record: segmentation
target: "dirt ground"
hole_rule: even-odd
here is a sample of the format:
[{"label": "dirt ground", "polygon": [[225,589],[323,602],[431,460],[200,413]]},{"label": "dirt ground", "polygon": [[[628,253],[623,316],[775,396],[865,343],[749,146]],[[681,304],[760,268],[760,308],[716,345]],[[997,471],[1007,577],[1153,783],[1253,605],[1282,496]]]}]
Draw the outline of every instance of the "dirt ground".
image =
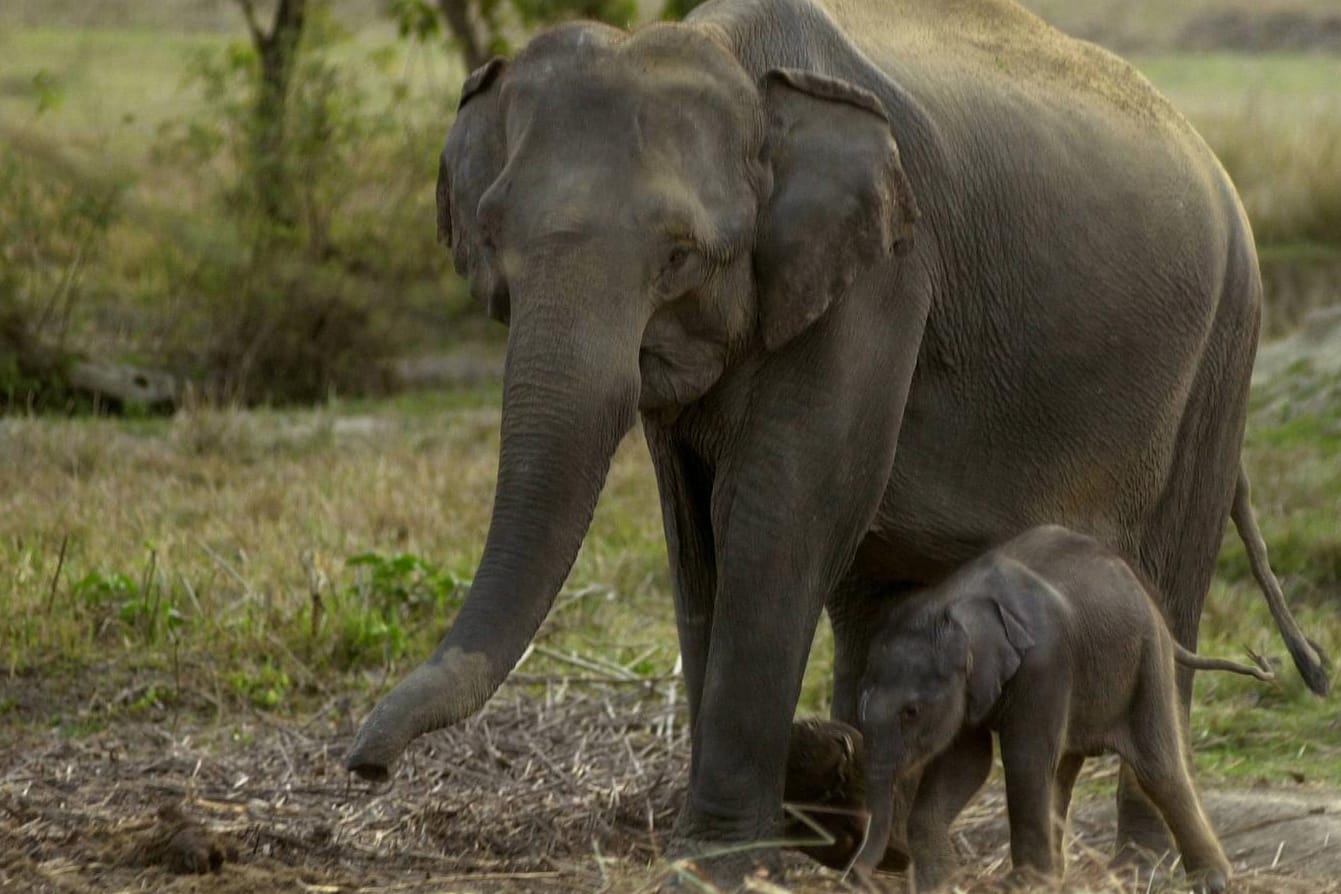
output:
[{"label": "dirt ground", "polygon": [[[89,697],[65,714],[54,712],[35,680],[0,680],[0,696],[11,706],[0,750],[0,890],[17,892],[242,891],[360,892],[645,891],[667,870],[658,853],[683,794],[688,747],[673,689],[657,682],[588,685],[573,681],[505,692],[471,722],[420,741],[388,787],[352,781],[339,762],[357,720],[347,704],[332,702],[308,718],[280,719],[257,713],[216,721],[180,708],[146,720],[92,723],[109,703],[134,699],[140,688]],[[1208,806],[1239,873],[1239,891],[1341,892],[1341,791],[1297,790],[1214,791]],[[973,871],[965,886],[1001,875],[1008,862],[1002,793],[993,787],[971,806],[960,824],[960,844]],[[1110,799],[1092,798],[1077,805],[1068,884],[1098,876],[1113,891],[1101,857],[1112,842]],[[789,859],[789,881],[800,891],[841,891],[837,878],[797,856]],[[1114,771],[1101,762],[1090,777]]]}]

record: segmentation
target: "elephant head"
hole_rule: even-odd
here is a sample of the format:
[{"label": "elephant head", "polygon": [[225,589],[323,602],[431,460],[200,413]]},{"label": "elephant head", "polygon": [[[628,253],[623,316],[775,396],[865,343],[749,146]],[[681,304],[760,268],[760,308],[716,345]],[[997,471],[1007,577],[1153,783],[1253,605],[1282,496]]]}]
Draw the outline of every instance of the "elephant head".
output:
[{"label": "elephant head", "polygon": [[1034,646],[1040,616],[1028,608],[1026,587],[1032,587],[1032,574],[1023,570],[980,564],[946,582],[947,592],[894,617],[873,643],[861,689],[858,716],[866,744],[866,777],[873,822],[859,863],[871,868],[881,859],[892,829],[901,831],[921,771],[931,760],[949,748],[964,729],[987,723],[1027,651]]},{"label": "elephant head", "polygon": [[498,483],[489,532],[472,592],[434,654],[377,705],[346,760],[352,770],[379,778],[412,738],[473,714],[501,683],[529,643],[571,568],[617,446],[638,412],[670,412],[705,395],[734,363],[752,352],[780,351],[820,318],[859,273],[908,243],[917,214],[889,122],[874,96],[848,83],[781,69],[755,81],[724,46],[689,25],[654,25],[633,35],[593,23],[574,23],[543,32],[512,62],[496,58],[469,76],[439,164],[438,229],[477,300],[509,327]]}]

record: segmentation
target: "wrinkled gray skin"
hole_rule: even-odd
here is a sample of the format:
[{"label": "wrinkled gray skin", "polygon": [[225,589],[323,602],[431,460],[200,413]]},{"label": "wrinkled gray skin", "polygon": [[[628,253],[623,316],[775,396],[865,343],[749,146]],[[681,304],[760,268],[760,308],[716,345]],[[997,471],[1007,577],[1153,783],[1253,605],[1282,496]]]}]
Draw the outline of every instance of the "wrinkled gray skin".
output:
[{"label": "wrinkled gray skin", "polygon": [[[1014,868],[1061,873],[1067,814],[1073,785],[1085,757],[1109,751],[1120,754],[1172,831],[1187,872],[1211,892],[1225,890],[1231,868],[1207,820],[1188,768],[1175,679],[1175,664],[1194,669],[1226,670],[1272,680],[1266,670],[1186,652],[1173,640],[1147,590],[1124,561],[1092,539],[1053,525],[1032,529],[968,565],[941,584],[901,604],[875,640],[861,688],[859,718],[866,745],[866,782],[872,815],[870,837],[855,866],[866,877],[885,857],[886,843],[899,837],[912,809],[936,816],[946,829],[991,771],[991,732],[998,732],[1005,778]],[[956,786],[917,787],[922,770],[954,747]],[[952,867],[947,860],[921,862],[916,840],[910,842],[918,891],[936,887]],[[915,807],[906,794],[916,789]]]},{"label": "wrinkled gray skin", "polygon": [[[640,413],[660,488],[692,729],[692,764],[676,853],[775,837],[791,720],[818,614],[828,604],[837,642],[834,716],[854,721],[875,592],[932,583],[991,544],[1046,520],[1094,533],[1158,582],[1178,638],[1191,647],[1236,478],[1260,309],[1260,283],[1250,230],[1228,178],[1193,130],[1133,71],[1101,50],[1065,38],[1009,2],[969,0],[947,15],[939,1],[717,0],[697,9],[686,23],[654,25],[632,34],[585,22],[545,30],[511,61],[495,60],[470,76],[441,160],[438,227],[477,298],[509,326],[497,492],[489,532],[471,594],[434,654],[375,707],[346,758],[350,769],[381,779],[412,738],[469,716],[500,686],[543,620],[581,545],[615,448]],[[730,885],[752,866],[777,867],[777,849],[764,846],[701,862],[705,872]],[[1163,841],[1159,818],[1125,785],[1122,834],[1148,844]]]}]

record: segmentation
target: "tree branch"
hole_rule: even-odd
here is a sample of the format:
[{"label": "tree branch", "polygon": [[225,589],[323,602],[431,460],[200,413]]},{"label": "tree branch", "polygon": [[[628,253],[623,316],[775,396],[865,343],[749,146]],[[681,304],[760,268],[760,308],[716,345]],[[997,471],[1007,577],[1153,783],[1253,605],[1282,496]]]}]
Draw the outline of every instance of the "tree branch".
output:
[{"label": "tree branch", "polygon": [[438,5],[450,31],[460,46],[469,70],[474,70],[487,62],[489,49],[483,38],[476,29],[470,18],[469,0],[438,0]]},{"label": "tree branch", "polygon": [[235,0],[243,12],[254,44],[259,51],[267,40],[266,36],[261,30],[257,19],[253,0]]}]

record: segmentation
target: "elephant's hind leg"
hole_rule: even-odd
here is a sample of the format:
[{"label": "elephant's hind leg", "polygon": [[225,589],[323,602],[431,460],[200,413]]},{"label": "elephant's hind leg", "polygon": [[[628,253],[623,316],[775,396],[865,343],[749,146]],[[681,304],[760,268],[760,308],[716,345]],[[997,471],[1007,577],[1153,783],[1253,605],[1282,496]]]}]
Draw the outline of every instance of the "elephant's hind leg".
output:
[{"label": "elephant's hind leg", "polygon": [[1157,736],[1134,742],[1130,763],[1137,780],[1162,814],[1177,843],[1185,870],[1189,877],[1197,879],[1202,891],[1219,892],[1225,891],[1230,873],[1230,864],[1209,823],[1187,767],[1180,736]]},{"label": "elephant's hind leg", "polygon": [[1219,892],[1225,890],[1230,872],[1230,865],[1207,818],[1192,778],[1177,696],[1172,680],[1174,666],[1168,642],[1150,643],[1150,650],[1145,657],[1139,693],[1130,713],[1126,733],[1117,744],[1119,751],[1147,796],[1159,811],[1172,834],[1181,854],[1184,868],[1189,877],[1197,880],[1201,890]]},{"label": "elephant's hind leg", "polygon": [[[1251,369],[1257,337],[1261,289],[1250,247],[1231,266],[1204,351],[1188,393],[1164,485],[1141,532],[1135,555],[1127,555],[1157,586],[1153,596],[1160,601],[1174,639],[1195,652],[1201,616],[1237,483]],[[1167,852],[1169,843],[1167,831],[1125,761],[1118,786],[1118,859],[1129,859]],[[1177,669],[1179,718],[1186,730],[1192,694],[1192,671]]]}]

